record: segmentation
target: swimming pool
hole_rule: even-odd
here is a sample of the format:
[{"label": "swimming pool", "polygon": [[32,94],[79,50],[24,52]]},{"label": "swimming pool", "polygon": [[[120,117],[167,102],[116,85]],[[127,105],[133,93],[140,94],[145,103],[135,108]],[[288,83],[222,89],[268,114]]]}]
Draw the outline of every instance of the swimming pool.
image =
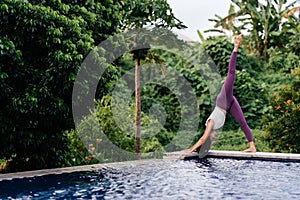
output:
[{"label": "swimming pool", "polygon": [[47,175],[38,177],[6,180],[0,181],[0,199],[142,199],[146,200],[151,199],[276,199],[280,198],[291,199],[300,199],[300,186],[299,182],[300,174],[300,163],[296,162],[280,162],[253,160],[245,160],[210,158],[199,160],[159,160],[151,162],[141,162],[135,163],[131,162],[111,167],[100,168],[93,171],[86,171],[60,174],[58,175]]}]

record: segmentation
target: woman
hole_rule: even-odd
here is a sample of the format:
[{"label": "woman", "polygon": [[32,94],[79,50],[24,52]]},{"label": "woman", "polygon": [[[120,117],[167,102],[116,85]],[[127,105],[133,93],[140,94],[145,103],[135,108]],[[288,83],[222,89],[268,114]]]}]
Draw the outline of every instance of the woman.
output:
[{"label": "woman", "polygon": [[215,138],[215,131],[223,126],[225,121],[225,117],[228,112],[232,115],[239,124],[245,135],[249,143],[249,148],[243,151],[246,152],[257,152],[252,138],[252,134],[250,128],[248,126],[241,108],[237,100],[233,95],[234,82],[236,66],[236,59],[237,53],[240,43],[242,40],[242,34],[236,37],[234,44],[234,48],[230,58],[228,71],[226,79],[216,100],[216,106],[206,122],[206,129],[201,137],[192,147],[184,152],[189,153],[196,151],[205,143],[207,139],[212,140]]}]

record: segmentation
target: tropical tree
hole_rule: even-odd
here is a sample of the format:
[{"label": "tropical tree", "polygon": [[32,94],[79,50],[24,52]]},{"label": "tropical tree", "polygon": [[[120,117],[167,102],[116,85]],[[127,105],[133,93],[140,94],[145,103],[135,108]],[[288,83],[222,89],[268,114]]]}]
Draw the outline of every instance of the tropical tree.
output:
[{"label": "tropical tree", "polygon": [[[295,7],[291,9],[283,16],[288,20],[283,23],[281,31],[271,33],[276,36],[277,36],[277,40],[281,40],[283,44],[286,44],[287,50],[292,52],[299,56],[300,56],[300,40],[299,42],[300,34],[300,7]],[[298,10],[298,16],[295,15]]]},{"label": "tropical tree", "polygon": [[[180,29],[185,27],[182,22],[175,17],[170,6],[169,5],[166,0],[136,0],[134,1],[126,1],[124,5],[124,15],[121,28],[125,30],[130,29],[139,29],[144,28],[147,26],[159,28],[166,28],[164,29],[176,28]],[[140,67],[141,59],[144,59],[147,53],[149,48],[147,43],[147,39],[144,37],[143,33],[136,35],[134,41],[132,45],[138,45],[144,47],[143,49],[139,49],[132,51],[133,57],[135,61],[135,100],[136,104],[135,119],[135,146],[136,158],[140,160],[140,143],[141,145],[140,136],[141,112],[140,87]]]},{"label": "tropical tree", "polygon": [[[245,24],[242,24],[242,26],[237,26],[235,25],[236,17],[237,16],[243,13],[240,11],[236,12],[233,4],[231,4],[228,11],[228,15],[225,18],[219,15],[215,14],[216,19],[209,19],[209,21],[215,22],[214,29],[210,29],[203,31],[206,32],[210,32],[225,33],[226,35],[226,31],[229,31],[229,37],[232,38],[232,37],[235,33],[239,32],[243,29]],[[220,29],[216,29],[219,27],[220,27]],[[200,39],[202,37],[201,35]]]},{"label": "tropical tree", "polygon": [[[264,3],[262,3],[257,0],[246,1],[232,0],[233,4],[237,6],[239,10],[235,12],[233,6],[230,7],[229,13],[226,17],[222,18],[218,15],[216,20],[211,20],[216,22],[215,28],[221,27],[221,30],[215,29],[207,31],[218,31],[220,32],[224,29],[232,31],[236,31],[247,30],[250,34],[248,43],[250,52],[257,53],[259,57],[267,58],[267,51],[271,46],[275,47],[283,47],[287,44],[278,39],[278,34],[273,34],[279,31],[283,31],[286,30],[281,28],[283,24],[283,19],[289,15],[293,15],[292,14],[295,8],[290,9],[295,3],[296,1],[288,5],[284,6],[287,1],[285,0],[268,0]],[[296,22],[293,26],[297,26]]]}]

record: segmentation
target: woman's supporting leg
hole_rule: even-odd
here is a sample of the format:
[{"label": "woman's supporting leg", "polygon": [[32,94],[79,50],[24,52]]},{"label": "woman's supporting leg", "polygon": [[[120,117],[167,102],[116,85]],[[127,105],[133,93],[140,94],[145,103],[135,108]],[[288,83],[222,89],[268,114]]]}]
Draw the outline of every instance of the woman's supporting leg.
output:
[{"label": "woman's supporting leg", "polygon": [[238,102],[235,97],[232,98],[234,99],[231,106],[231,107],[229,111],[231,114],[235,119],[238,123],[243,131],[249,143],[250,147],[250,148],[247,149],[243,151],[245,152],[256,152],[256,149],[253,141],[252,134],[252,133],[246,121],[242,110]]},{"label": "woman's supporting leg", "polygon": [[229,111],[230,113],[234,118],[240,126],[244,133],[249,143],[253,141],[252,134],[252,133],[247,123],[242,110],[238,102],[235,97],[233,97],[233,101],[231,107]]}]

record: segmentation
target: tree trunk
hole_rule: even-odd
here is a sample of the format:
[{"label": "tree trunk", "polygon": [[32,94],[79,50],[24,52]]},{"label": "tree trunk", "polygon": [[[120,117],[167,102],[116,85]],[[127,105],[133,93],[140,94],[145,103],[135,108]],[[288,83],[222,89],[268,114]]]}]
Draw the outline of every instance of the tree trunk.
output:
[{"label": "tree trunk", "polygon": [[141,152],[140,154],[141,145],[140,130],[141,118],[140,91],[140,60],[139,55],[136,59],[135,74],[135,100],[136,104],[135,119],[135,159],[141,159]]}]

